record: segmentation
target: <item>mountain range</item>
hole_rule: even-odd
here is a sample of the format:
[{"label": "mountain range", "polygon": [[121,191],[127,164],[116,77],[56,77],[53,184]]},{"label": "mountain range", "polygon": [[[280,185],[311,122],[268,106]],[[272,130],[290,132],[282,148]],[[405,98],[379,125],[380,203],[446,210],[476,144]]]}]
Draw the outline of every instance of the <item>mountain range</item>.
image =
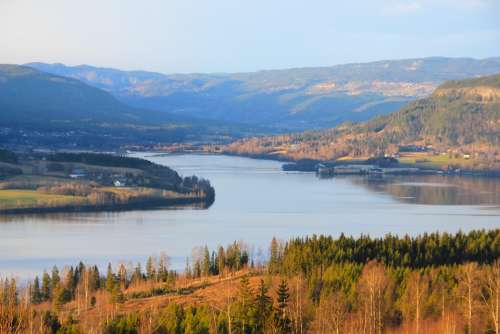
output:
[{"label": "mountain range", "polygon": [[445,81],[500,73],[500,58],[477,59],[433,57],[401,60],[391,60],[326,67],[260,71],[251,73],[181,74],[165,74],[142,71],[127,71],[89,66],[68,66],[60,64],[31,63],[26,65],[47,73],[79,80],[89,85],[106,91],[125,104],[138,108],[163,112],[174,115],[224,123],[228,122],[250,126],[260,126],[265,124],[269,131],[293,131],[332,127],[347,121],[357,122],[393,112],[410,101],[430,95],[438,85]]},{"label": "mountain range", "polygon": [[201,140],[204,141],[224,138],[228,132],[238,133],[239,127],[232,127],[230,131],[222,125],[190,119],[181,115],[174,115],[166,112],[131,106],[120,101],[109,93],[79,80],[43,72],[31,67],[15,65],[0,65],[0,143],[11,145],[44,146],[65,146],[103,148],[131,144],[155,144],[159,142],[169,143]]},{"label": "mountain range", "polygon": [[35,145],[101,148],[105,144],[112,147],[133,144],[153,146],[159,143],[224,143],[243,137],[299,131],[303,129],[328,129],[347,122],[359,123],[374,118],[369,124],[381,120],[377,116],[389,114],[408,105],[413,107],[416,99],[437,99],[446,85],[431,93],[444,80],[477,77],[492,73],[500,73],[500,57],[481,60],[461,58],[426,58],[343,65],[320,68],[308,68],[229,74],[181,74],[169,75],[140,71],[125,71],[87,66],[70,67],[60,64],[0,65],[0,141],[12,145]]},{"label": "mountain range", "polygon": [[408,148],[427,149],[441,153],[459,152],[468,156],[478,157],[483,169],[493,166],[500,167],[500,74],[496,75],[448,82],[441,85],[428,97],[411,102],[396,112],[389,115],[377,117],[362,123],[345,123],[335,128],[284,135],[244,139],[221,148],[226,153],[275,155],[292,159],[310,159],[331,160],[349,158],[363,158],[397,153]]}]

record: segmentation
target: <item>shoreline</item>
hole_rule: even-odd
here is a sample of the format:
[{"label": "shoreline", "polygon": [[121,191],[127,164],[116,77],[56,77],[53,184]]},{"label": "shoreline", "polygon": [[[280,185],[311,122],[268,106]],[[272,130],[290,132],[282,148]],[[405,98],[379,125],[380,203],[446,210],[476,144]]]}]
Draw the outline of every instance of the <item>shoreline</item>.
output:
[{"label": "shoreline", "polygon": [[[295,172],[318,173],[318,169],[308,168],[304,168],[300,161],[308,160],[313,161],[317,164],[325,164],[332,165],[332,162],[325,161],[321,160],[309,159],[294,160],[280,155],[266,154],[255,154],[224,152],[209,152],[202,150],[191,150],[187,151],[178,150],[174,151],[144,151],[141,153],[151,153],[159,155],[188,155],[192,154],[213,155],[217,155],[235,157],[240,157],[252,159],[274,161],[283,163],[282,170],[286,172]],[[423,168],[417,164],[404,163],[400,163],[400,167],[409,169],[418,168],[418,171],[396,173],[400,175],[434,175],[451,176],[495,178],[500,178],[500,170],[473,170],[459,169],[459,171],[445,171],[436,167],[437,168]],[[353,160],[352,162],[347,161],[343,161],[338,165],[353,164],[358,164],[359,160]],[[364,175],[361,173],[356,173],[352,175]],[[393,175],[389,173],[386,175]]]},{"label": "shoreline", "polygon": [[153,150],[151,151],[131,151],[128,153],[148,153],[155,154],[152,156],[160,156],[158,157],[169,155],[189,155],[193,154],[204,155],[216,155],[221,156],[240,157],[258,160],[264,160],[280,162],[287,163],[294,163],[297,161],[281,156],[266,154],[242,154],[227,152],[210,152],[202,150],[198,150],[180,151],[179,150],[173,151],[157,151]]},{"label": "shoreline", "polygon": [[178,206],[185,206],[196,205],[203,209],[209,208],[215,202],[215,195],[213,199],[205,198],[181,198],[155,199],[150,201],[137,203],[108,204],[104,205],[87,205],[75,206],[69,205],[65,206],[43,207],[16,208],[0,209],[0,215],[12,216],[29,214],[27,215],[68,213],[103,212],[117,212],[141,210],[161,209],[165,209]]}]

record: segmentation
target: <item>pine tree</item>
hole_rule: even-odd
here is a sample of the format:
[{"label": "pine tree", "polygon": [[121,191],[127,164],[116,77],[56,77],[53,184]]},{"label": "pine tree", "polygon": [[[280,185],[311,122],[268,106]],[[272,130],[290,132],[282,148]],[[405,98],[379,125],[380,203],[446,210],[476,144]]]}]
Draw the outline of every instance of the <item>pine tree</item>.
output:
[{"label": "pine tree", "polygon": [[278,307],[275,311],[275,317],[274,317],[276,333],[281,334],[287,334],[291,333],[291,321],[288,316],[287,311],[289,295],[288,288],[286,281],[282,280],[278,288],[277,295],[277,299]]},{"label": "pine tree", "polygon": [[39,304],[42,300],[42,295],[40,289],[40,283],[39,278],[40,277],[36,276],[32,287],[31,294],[31,302],[34,304]]}]

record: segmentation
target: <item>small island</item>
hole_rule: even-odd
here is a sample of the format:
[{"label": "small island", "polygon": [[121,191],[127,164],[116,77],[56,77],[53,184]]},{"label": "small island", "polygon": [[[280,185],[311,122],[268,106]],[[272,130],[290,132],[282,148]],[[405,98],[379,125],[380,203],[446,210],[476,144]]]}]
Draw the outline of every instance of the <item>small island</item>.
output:
[{"label": "small island", "polygon": [[16,153],[6,150],[0,150],[0,214],[20,214],[45,213],[136,210],[188,205],[205,208],[211,205],[215,199],[215,191],[209,181],[195,176],[183,177],[169,167],[158,165],[146,160],[112,154],[92,153],[64,153],[42,152]]}]

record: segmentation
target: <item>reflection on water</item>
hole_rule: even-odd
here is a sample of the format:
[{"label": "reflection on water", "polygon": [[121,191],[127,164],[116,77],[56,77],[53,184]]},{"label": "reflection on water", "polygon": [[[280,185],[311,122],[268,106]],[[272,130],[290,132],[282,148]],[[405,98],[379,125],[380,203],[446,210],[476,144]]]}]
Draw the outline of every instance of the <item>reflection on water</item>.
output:
[{"label": "reflection on water", "polygon": [[389,193],[394,199],[408,203],[435,205],[492,205],[496,206],[500,205],[500,179],[496,178],[479,178],[452,176],[426,175],[428,176],[385,176],[381,178],[356,177],[351,179],[354,184],[362,186],[372,191]]},{"label": "reflection on water", "polygon": [[[71,222],[81,222],[83,220],[88,221],[113,220],[119,218],[123,212],[134,212],[134,210],[122,210],[120,211],[98,212],[89,211],[91,212],[76,212],[54,213],[28,214],[10,214],[4,215],[0,214],[0,222],[16,222],[47,221],[53,223],[62,222],[66,223]],[[158,211],[156,210],[167,211],[194,210],[205,210],[206,206],[202,203],[194,203],[178,206],[170,206],[162,208],[146,209],[142,209],[145,211]]]},{"label": "reflection on water", "polygon": [[490,205],[499,203],[499,180],[430,177],[402,177],[380,180],[348,178],[319,179],[312,173],[286,173],[281,170],[281,163],[236,157],[201,155],[169,155],[149,157],[152,161],[170,166],[186,176],[195,174],[209,179],[216,189],[216,202],[208,209],[157,210],[102,213],[80,213],[38,216],[4,217],[0,223],[0,276],[13,274],[23,277],[33,276],[55,264],[59,266],[74,265],[79,261],[98,265],[105,270],[107,263],[117,264],[122,261],[145,262],[147,257],[164,251],[171,257],[173,269],[182,269],[194,246],[206,245],[213,249],[220,244],[225,245],[235,240],[244,240],[251,248],[253,254],[265,254],[273,235],[283,239],[316,233],[337,236],[342,232],[352,235],[369,234],[373,236],[381,236],[387,233],[412,235],[433,231],[467,231],[472,229],[500,227],[500,209]]}]

